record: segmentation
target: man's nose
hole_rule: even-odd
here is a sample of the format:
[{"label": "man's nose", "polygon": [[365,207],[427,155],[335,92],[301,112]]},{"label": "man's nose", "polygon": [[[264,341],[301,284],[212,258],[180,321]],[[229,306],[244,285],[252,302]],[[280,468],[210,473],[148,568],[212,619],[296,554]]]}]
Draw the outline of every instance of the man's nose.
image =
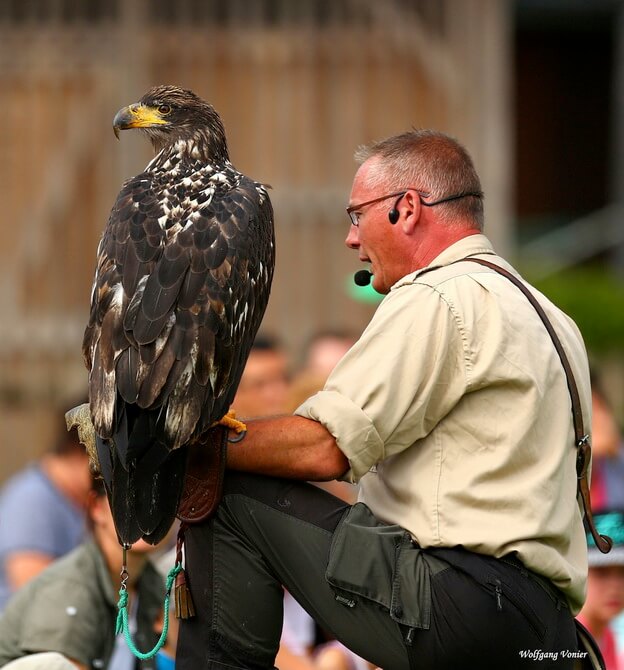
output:
[{"label": "man's nose", "polygon": [[359,242],[358,229],[355,225],[351,225],[347,236],[345,240],[346,246],[352,249],[357,249],[359,246]]}]

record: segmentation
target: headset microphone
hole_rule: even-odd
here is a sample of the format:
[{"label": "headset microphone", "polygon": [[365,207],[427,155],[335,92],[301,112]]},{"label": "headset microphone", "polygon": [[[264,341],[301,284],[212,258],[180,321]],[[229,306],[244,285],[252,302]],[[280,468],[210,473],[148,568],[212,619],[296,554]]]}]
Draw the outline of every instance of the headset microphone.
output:
[{"label": "headset microphone", "polygon": [[389,222],[393,225],[397,223],[400,217],[400,213],[397,208],[398,204],[405,194],[407,192],[402,192],[396,200],[392,209],[388,212],[388,216]]},{"label": "headset microphone", "polygon": [[353,279],[354,283],[359,286],[368,286],[371,282],[373,275],[370,271],[366,270],[360,270],[355,273]]}]

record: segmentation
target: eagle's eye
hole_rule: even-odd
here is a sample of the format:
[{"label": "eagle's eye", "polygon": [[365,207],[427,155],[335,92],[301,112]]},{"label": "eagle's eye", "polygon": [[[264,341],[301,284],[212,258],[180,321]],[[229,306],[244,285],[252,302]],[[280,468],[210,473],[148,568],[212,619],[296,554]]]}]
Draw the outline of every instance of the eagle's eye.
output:
[{"label": "eagle's eye", "polygon": [[166,104],[163,104],[158,106],[158,112],[162,115],[168,115],[171,111],[171,106]]}]

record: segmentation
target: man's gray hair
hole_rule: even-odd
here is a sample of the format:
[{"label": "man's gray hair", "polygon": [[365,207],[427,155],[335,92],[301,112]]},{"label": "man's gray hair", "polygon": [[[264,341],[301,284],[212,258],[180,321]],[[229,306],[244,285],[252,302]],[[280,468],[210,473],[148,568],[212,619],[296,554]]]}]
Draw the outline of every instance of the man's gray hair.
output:
[{"label": "man's gray hair", "polygon": [[439,131],[424,129],[416,129],[358,148],[354,158],[360,165],[371,158],[379,159],[368,174],[369,185],[392,191],[399,191],[403,188],[413,187],[422,193],[423,202],[433,202],[448,197],[468,193],[481,195],[469,195],[436,206],[440,218],[444,223],[451,225],[468,221],[480,230],[483,230],[484,220],[481,184],[471,158],[466,149],[455,139]]}]

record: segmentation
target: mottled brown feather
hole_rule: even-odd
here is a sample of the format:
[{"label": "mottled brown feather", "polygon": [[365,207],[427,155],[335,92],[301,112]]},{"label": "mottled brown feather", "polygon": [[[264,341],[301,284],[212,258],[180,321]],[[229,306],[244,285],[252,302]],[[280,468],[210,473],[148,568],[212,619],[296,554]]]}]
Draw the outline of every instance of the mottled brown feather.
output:
[{"label": "mottled brown feather", "polygon": [[[90,317],[84,336],[83,355],[90,372],[90,408],[96,432],[105,439],[115,436],[116,444],[101,443],[99,448],[118,450],[108,471],[128,467],[135,454],[142,453],[141,461],[158,470],[163,451],[177,449],[194,439],[228,411],[268,300],[274,265],[273,214],[268,194],[260,184],[237,172],[229,162],[223,127],[214,109],[189,92],[173,87],[157,87],[143,97],[140,104],[171,105],[170,126],[145,129],[160,152],[144,171],[124,184],[113,207],[98,250]],[[138,526],[122,503],[119,489],[114,496],[120,538],[133,541],[139,526],[154,539],[145,528],[162,527],[160,521],[149,518],[149,508],[144,509]],[[133,482],[150,480],[133,460],[133,475],[125,474],[119,487],[131,499],[138,499]],[[180,482],[179,458],[175,477],[154,479],[154,498],[141,491],[140,500],[161,500],[164,494],[158,481]],[[171,502],[166,503],[166,517],[171,516]],[[150,438],[157,447],[150,457]]]}]

